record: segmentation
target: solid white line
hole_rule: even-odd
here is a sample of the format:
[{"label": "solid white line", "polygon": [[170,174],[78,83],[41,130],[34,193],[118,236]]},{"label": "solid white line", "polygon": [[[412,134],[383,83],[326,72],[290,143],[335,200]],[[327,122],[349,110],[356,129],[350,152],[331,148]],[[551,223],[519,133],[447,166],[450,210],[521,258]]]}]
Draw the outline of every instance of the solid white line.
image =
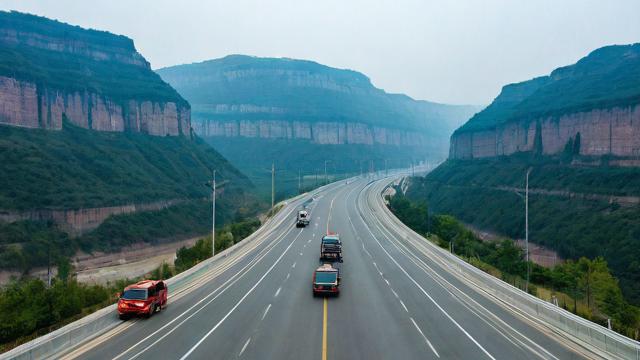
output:
[{"label": "solid white line", "polygon": [[261,319],[262,320],[264,320],[272,305],[273,304],[268,304],[268,305],[265,310]]},{"label": "solid white line", "polygon": [[275,291],[274,297],[277,297],[279,294],[281,290],[281,287],[279,287],[276,292]]},{"label": "solid white line", "polygon": [[294,239],[287,247],[271,266],[263,275],[247,292],[216,325],[209,330],[194,346],[190,348],[188,352],[183,355],[179,360],[184,360],[197,348],[203,343],[205,339],[209,337],[239,306],[271,272],[274,268],[281,260],[302,233],[302,228]]},{"label": "solid white line", "polygon": [[400,299],[398,299],[401,304],[403,308],[407,313],[409,312],[406,306],[402,300]]},{"label": "solid white line", "polygon": [[399,298],[398,294],[392,289],[391,290],[392,292],[396,298]]},{"label": "solid white line", "polygon": [[431,349],[438,358],[440,358],[439,354],[438,353],[431,343],[417,324],[411,316],[410,319],[413,324],[417,330],[421,335]]},{"label": "solid white line", "polygon": [[[559,359],[546,349],[515,329],[498,317],[493,313],[478,303],[467,294],[450,283],[428,265],[421,259],[411,252],[407,246],[398,241],[391,233],[388,229],[382,227],[382,224],[378,218],[373,219],[378,223],[377,227],[383,232],[387,232],[388,236],[383,234],[397,250],[406,256],[406,257],[435,281],[441,285],[445,291],[449,293],[452,297],[456,297],[460,303],[497,332],[515,346],[520,347],[524,346],[530,351],[540,357],[545,358],[544,356],[520,339],[517,338],[512,334],[513,340],[502,331],[495,328],[490,322],[489,316],[494,319],[494,323],[498,322],[512,332],[518,335],[542,351],[549,357],[555,359]],[[470,301],[473,305],[468,305],[450,291],[443,282],[455,289]],[[425,245],[408,239],[419,252],[422,249],[422,255],[429,256],[423,251],[427,251]],[[482,314],[474,308],[480,308],[488,314]],[[401,230],[399,227],[395,226],[396,231]],[[520,346],[512,340],[519,342]],[[395,241],[390,240],[392,236]],[[437,279],[433,276],[437,276],[440,280]],[[398,245],[402,246],[402,250]]]},{"label": "solid white line", "polygon": [[383,251],[392,261],[421,291],[441,312],[479,348],[491,359],[495,360],[495,358],[481,345],[454,319],[434,300],[414,278],[394,259],[382,245],[366,223],[363,218],[363,223],[368,231],[379,246]]},{"label": "solid white line", "polygon": [[251,340],[251,338],[249,338],[245,343],[240,352],[238,356],[242,356],[243,353],[249,344]]},{"label": "solid white line", "polygon": [[[131,346],[126,350],[112,359],[115,360],[121,357],[142,343],[159,333],[186,314],[190,312],[199,305],[207,300],[212,295],[217,294],[201,307],[193,312],[171,329],[165,332],[152,343],[128,359],[130,360],[134,359],[144,353],[150,348],[168,336],[183,324],[198,313],[224,293],[234,284],[242,278],[276,247],[294,228],[290,228],[285,234],[278,237],[261,251],[268,250],[260,255],[246,265],[219,287],[193,305],[157,330]],[[222,290],[218,292],[221,288]]]},{"label": "solid white line", "polygon": [[389,287],[390,285],[390,281],[389,283],[388,279],[385,278],[384,280]]}]

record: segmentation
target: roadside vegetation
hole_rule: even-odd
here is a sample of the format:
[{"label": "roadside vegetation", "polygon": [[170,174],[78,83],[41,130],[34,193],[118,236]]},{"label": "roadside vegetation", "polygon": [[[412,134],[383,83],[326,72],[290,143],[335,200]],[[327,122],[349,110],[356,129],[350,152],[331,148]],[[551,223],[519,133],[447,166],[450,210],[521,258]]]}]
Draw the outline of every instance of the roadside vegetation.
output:
[{"label": "roadside vegetation", "polygon": [[[607,262],[614,276],[618,278],[625,298],[634,305],[640,306],[640,247],[637,242],[640,237],[640,204],[622,204],[608,200],[610,196],[640,196],[640,168],[624,167],[590,167],[566,164],[562,159],[533,158],[525,154],[499,159],[464,161],[447,161],[425,177],[413,177],[406,196],[413,201],[428,201],[431,209],[435,212],[452,215],[461,221],[472,226],[516,239],[524,239],[524,203],[521,191],[519,195],[513,189],[523,189],[527,168],[532,167],[529,184],[531,189],[572,192],[574,196],[565,196],[536,193],[531,193],[529,201],[529,225],[530,237],[534,242],[557,252],[563,258],[577,260],[584,256],[591,259],[603,257]],[[590,195],[602,196],[597,198]]]},{"label": "roadside vegetation", "polygon": [[[530,293],[547,301],[556,298],[559,306],[580,316],[607,327],[607,319],[611,319],[613,329],[622,334],[635,339],[639,339],[640,323],[640,309],[628,303],[624,298],[617,279],[612,275],[605,259],[601,257],[590,258],[583,257],[549,268],[545,268],[530,262],[530,282],[528,289]],[[408,226],[441,247],[452,250],[459,257],[486,272],[524,290],[526,279],[527,264],[524,260],[523,250],[508,238],[484,242],[451,215],[430,214],[427,203],[411,201],[399,191],[390,201],[389,206],[396,216]]]},{"label": "roadside vegetation", "polygon": [[[6,351],[25,342],[54,330],[117,301],[116,293],[122,291],[124,287],[141,279],[122,279],[106,285],[94,285],[78,283],[73,275],[73,268],[66,257],[57,258],[58,274],[49,288],[43,280],[27,277],[12,280],[8,285],[0,289],[0,352]],[[174,266],[164,263],[144,278],[167,279],[211,257],[211,236],[199,239],[193,247],[182,247],[177,252]],[[261,225],[259,220],[253,218],[229,224],[216,231],[216,252],[221,251],[241,241],[255,231]]]}]

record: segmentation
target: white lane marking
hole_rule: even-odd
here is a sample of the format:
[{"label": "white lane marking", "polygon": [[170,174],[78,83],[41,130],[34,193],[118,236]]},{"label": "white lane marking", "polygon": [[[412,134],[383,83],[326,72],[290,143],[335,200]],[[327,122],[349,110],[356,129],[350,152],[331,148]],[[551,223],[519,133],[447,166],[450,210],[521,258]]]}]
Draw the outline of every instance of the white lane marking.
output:
[{"label": "white lane marking", "polygon": [[392,292],[396,298],[399,298],[398,294],[392,289],[391,290]]},{"label": "white lane marking", "polygon": [[[313,233],[312,236],[315,237],[315,233]],[[309,241],[311,241],[310,239]],[[317,224],[316,223],[316,225],[317,225]]]},{"label": "white lane marking", "polygon": [[300,252],[299,255],[302,256],[303,254],[304,253]]},{"label": "white lane marking", "polygon": [[400,299],[398,299],[401,305],[406,312],[409,313],[409,312],[406,306],[402,300]]},{"label": "white lane marking", "polygon": [[268,304],[268,305],[265,310],[261,319],[262,320],[264,320],[272,305],[273,304]]},{"label": "white lane marking", "polygon": [[423,338],[434,353],[439,359],[440,357],[438,353],[426,336],[425,336],[423,332],[412,317],[409,318],[417,330]]},{"label": "white lane marking", "polygon": [[390,285],[390,281],[389,283],[388,279],[385,278],[384,280],[389,287]]},{"label": "white lane marking", "polygon": [[249,338],[245,343],[242,348],[238,356],[241,357],[244,352],[249,344],[251,340],[251,338]]},{"label": "white lane marking", "polygon": [[[437,283],[441,285],[445,291],[453,297],[457,298],[461,305],[465,307],[501,335],[508,341],[514,345],[521,348],[524,347],[541,358],[546,357],[520,339],[511,334],[513,340],[505,334],[504,330],[499,330],[490,323],[492,318],[494,324],[500,323],[500,324],[530,343],[537,348],[542,351],[549,357],[558,360],[558,357],[555,356],[546,349],[515,329],[484,307],[478,303],[467,294],[453,285],[436,272],[428,265],[414,254],[403,244],[393,237],[390,231],[383,227],[379,219],[373,218],[378,223],[377,227],[396,249],[397,249],[419,268],[422,270]],[[470,306],[450,291],[447,285],[455,289],[467,299],[474,304]],[[429,257],[424,251],[427,251],[425,245],[407,239],[420,251],[423,249],[422,254]],[[477,307],[483,310],[488,314],[482,314],[475,310]],[[515,339],[520,345],[514,343]],[[437,279],[433,276],[437,276],[440,280]],[[400,249],[399,245],[404,249]],[[388,236],[383,233],[386,232]],[[393,242],[391,238],[395,239]]]},{"label": "white lane marking", "polygon": [[331,220],[332,210],[335,198],[335,195],[334,198],[332,198],[330,205],[329,213],[327,219],[326,232],[328,235],[329,231],[329,225]]},{"label": "white lane marking", "polygon": [[[152,343],[131,357],[129,360],[132,360],[144,353],[150,348],[158,343],[171,334],[187,321],[198,313],[224,293],[233,285],[248,273],[252,269],[278,245],[294,228],[290,228],[286,233],[279,238],[277,238],[271,243],[267,245],[268,250],[251,262],[246,265],[242,269],[216,289],[192,306],[177,316],[172,320],[160,328],[133,345],[113,359],[114,360],[122,357],[127,353],[142,343],[159,333],[186,314],[188,313],[217,292],[217,294],[198,309],[185,318],[174,327],[172,329],[165,332]],[[217,291],[224,287],[226,287],[219,292]]]},{"label": "white lane marking", "polygon": [[245,294],[227,313],[217,324],[213,327],[192,347],[179,360],[184,360],[210,336],[244,301],[255,289],[271,272],[275,267],[287,253],[291,247],[302,233],[302,229],[298,234],[271,266],[260,278]]},{"label": "white lane marking", "polygon": [[383,251],[392,261],[420,290],[445,316],[475,344],[491,359],[494,360],[496,359],[481,345],[454,319],[434,300],[414,278],[396,261],[382,245],[366,223],[363,218],[362,220],[364,225],[367,230],[371,235],[376,242]]},{"label": "white lane marking", "polygon": [[[312,239],[309,239],[307,243],[311,243]],[[316,234],[312,235],[315,236],[315,235]]]},{"label": "white lane marking", "polygon": [[288,273],[286,277],[286,279],[287,281],[290,277],[290,273]]},{"label": "white lane marking", "polygon": [[277,297],[279,294],[281,290],[281,287],[279,287],[276,292],[275,291],[274,297]]},{"label": "white lane marking", "polygon": [[291,267],[294,268],[296,267],[297,262],[294,262]]}]

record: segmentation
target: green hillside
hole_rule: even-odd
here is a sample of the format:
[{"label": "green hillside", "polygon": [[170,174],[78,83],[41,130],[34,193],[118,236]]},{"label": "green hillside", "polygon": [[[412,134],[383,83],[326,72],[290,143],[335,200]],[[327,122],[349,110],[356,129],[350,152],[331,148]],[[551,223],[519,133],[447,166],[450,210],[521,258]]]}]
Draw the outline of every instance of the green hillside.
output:
[{"label": "green hillside", "polygon": [[210,188],[205,186],[215,168],[221,192],[218,198],[216,222],[220,224],[230,223],[254,214],[264,206],[255,199],[251,182],[212,148],[199,138],[173,137],[154,137],[136,133],[110,133],[87,130],[66,123],[61,131],[53,131],[0,126],[0,209],[7,211],[27,211],[33,209],[74,209],[154,202],[161,200],[178,200],[178,204],[159,211],[149,211],[110,217],[95,230],[76,239],[60,230],[55,224],[38,221],[0,222],[0,268],[25,270],[46,264],[50,247],[54,245],[53,259],[63,256],[72,256],[78,249],[110,251],[139,242],[157,243],[201,235],[210,229],[211,213]]},{"label": "green hillside", "polygon": [[556,69],[550,75],[515,84],[506,85],[491,105],[476,115],[457,131],[462,132],[493,128],[497,125],[511,121],[551,116],[590,110],[596,108],[609,108],[617,106],[625,106],[640,103],[640,43],[629,45],[617,45],[604,47],[594,51],[573,65]]},{"label": "green hillside", "polygon": [[640,197],[640,168],[620,168],[568,166],[552,159],[540,159],[534,161],[517,157],[494,160],[448,161],[423,178],[413,178],[407,196],[414,201],[425,200],[436,213],[450,214],[475,227],[514,238],[524,238],[524,200],[509,188],[523,188],[526,170],[531,166],[530,189],[571,192],[573,196],[565,196],[532,192],[530,196],[530,240],[556,251],[564,258],[577,259],[583,256],[593,259],[601,255],[606,259],[618,279],[626,297],[635,304],[640,304],[640,248],[637,243],[640,238],[640,204],[629,205],[608,201],[608,195]]}]

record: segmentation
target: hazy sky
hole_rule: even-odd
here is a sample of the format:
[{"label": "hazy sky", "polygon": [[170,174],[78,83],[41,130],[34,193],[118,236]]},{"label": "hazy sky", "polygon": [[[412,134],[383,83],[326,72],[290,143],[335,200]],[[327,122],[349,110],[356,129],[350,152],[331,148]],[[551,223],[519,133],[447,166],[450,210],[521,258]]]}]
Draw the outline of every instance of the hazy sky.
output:
[{"label": "hazy sky", "polygon": [[252,55],[309,59],[334,67],[355,69],[368,75],[374,84],[390,92],[403,92],[415,98],[448,103],[487,104],[496,96],[503,85],[546,74],[557,67],[573,63],[594,49],[605,45],[640,42],[640,0],[540,0],[485,0],[395,1],[303,0],[275,1],[243,0],[215,1],[115,0],[104,1],[40,0],[0,0],[0,9],[25,11],[86,27],[106,30],[133,38],[137,48],[155,68],[216,58],[235,53]]}]

